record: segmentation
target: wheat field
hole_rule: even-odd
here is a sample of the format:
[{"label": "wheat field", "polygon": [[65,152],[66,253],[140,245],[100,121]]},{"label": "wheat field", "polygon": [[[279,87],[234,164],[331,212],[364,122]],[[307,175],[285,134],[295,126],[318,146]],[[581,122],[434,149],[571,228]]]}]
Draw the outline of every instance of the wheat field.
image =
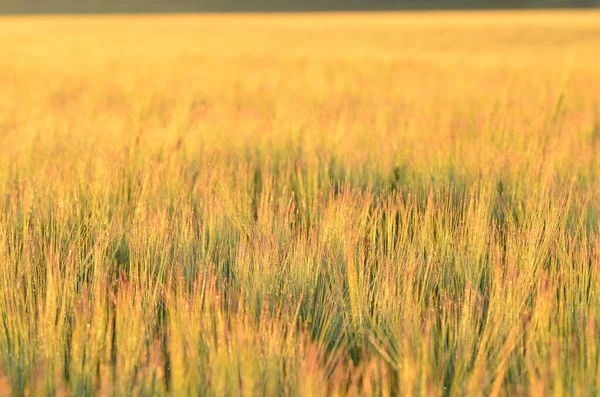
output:
[{"label": "wheat field", "polygon": [[0,17],[0,395],[25,396],[326,396],[599,395],[600,387],[600,12],[538,12],[279,15],[220,15],[36,17]]}]

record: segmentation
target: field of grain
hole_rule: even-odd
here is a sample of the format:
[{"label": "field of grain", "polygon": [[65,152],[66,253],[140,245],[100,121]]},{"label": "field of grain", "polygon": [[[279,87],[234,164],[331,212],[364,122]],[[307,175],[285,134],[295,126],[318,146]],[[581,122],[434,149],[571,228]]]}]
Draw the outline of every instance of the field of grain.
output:
[{"label": "field of grain", "polygon": [[0,17],[0,395],[207,396],[476,395],[598,395],[600,387],[600,12],[472,13],[210,16]]}]

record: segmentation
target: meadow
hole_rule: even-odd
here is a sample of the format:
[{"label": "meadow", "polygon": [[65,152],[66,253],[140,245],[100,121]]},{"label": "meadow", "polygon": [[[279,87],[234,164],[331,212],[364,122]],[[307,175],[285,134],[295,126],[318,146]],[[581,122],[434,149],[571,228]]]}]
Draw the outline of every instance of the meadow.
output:
[{"label": "meadow", "polygon": [[0,17],[0,395],[205,396],[406,396],[599,395],[600,383],[600,12],[539,12],[276,15],[207,15],[68,17]]}]

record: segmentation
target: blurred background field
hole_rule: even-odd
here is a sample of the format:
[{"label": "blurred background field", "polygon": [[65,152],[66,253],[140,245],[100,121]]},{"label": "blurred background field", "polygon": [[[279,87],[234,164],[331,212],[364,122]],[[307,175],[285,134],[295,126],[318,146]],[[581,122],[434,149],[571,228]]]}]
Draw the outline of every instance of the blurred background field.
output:
[{"label": "blurred background field", "polygon": [[600,12],[538,11],[534,12],[455,12],[364,14],[2,17],[0,21],[0,393],[31,395],[592,395],[600,393],[600,190]]},{"label": "blurred background field", "polygon": [[93,0],[81,0],[77,1],[67,0],[0,0],[0,13],[19,14],[61,14],[128,13],[165,13],[232,12],[294,12],[329,11],[367,11],[436,10],[543,9],[600,8],[600,0],[301,0],[112,0],[97,1]]}]

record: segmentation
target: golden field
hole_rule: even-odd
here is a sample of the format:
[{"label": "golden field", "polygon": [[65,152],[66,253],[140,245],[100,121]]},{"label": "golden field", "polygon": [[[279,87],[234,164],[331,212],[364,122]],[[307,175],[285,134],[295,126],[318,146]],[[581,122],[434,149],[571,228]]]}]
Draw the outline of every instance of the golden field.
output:
[{"label": "golden field", "polygon": [[60,395],[343,396],[598,395],[600,386],[600,12],[551,12],[164,16],[0,17],[0,395]]}]

